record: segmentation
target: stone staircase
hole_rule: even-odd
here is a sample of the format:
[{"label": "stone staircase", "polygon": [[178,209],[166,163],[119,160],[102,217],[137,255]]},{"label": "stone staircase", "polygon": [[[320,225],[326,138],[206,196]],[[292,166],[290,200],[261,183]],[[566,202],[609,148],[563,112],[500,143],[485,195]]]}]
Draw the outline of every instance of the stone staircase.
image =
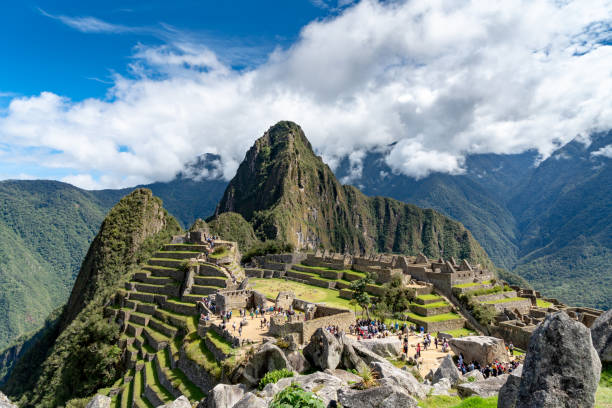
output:
[{"label": "stone staircase", "polygon": [[[105,307],[105,316],[120,323],[124,329],[119,342],[129,374],[113,387],[113,407],[155,407],[172,401],[183,394],[193,401],[201,400],[208,391],[207,382],[201,379],[210,376],[211,367],[215,370],[222,363],[210,357],[204,340],[197,335],[199,315],[197,303],[204,297],[225,288],[232,273],[222,266],[205,261],[209,249],[206,245],[168,244],[136,272],[125,286],[125,290],[117,294],[114,304]],[[181,296],[180,291],[184,287],[188,268],[184,264],[197,257],[199,266],[188,293]],[[184,371],[178,366],[190,368]]]}]

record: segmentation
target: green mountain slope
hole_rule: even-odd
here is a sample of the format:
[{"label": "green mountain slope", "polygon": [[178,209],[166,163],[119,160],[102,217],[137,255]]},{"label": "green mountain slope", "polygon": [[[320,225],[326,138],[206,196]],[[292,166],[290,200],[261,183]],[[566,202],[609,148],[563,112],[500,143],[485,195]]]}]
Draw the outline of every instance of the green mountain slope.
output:
[{"label": "green mountain slope", "polygon": [[177,221],[164,210],[161,200],[153,196],[150,190],[137,189],[119,202],[108,214],[90,247],[80,270],[68,303],[56,324],[20,358],[7,382],[3,387],[7,394],[21,399],[20,406],[56,407],[63,404],[70,398],[90,395],[94,391],[111,383],[121,372],[120,351],[116,345],[120,328],[102,317],[103,306],[123,284],[138,263],[145,260],[174,234],[181,231]]},{"label": "green mountain slope", "polygon": [[279,122],[264,134],[247,153],[236,174],[228,186],[216,210],[216,216],[226,212],[237,212],[253,225],[254,230],[260,239],[278,239],[292,243],[298,248],[326,248],[355,253],[391,252],[411,254],[422,252],[431,257],[452,256],[491,265],[486,253],[462,225],[433,210],[426,210],[391,199],[379,197],[367,197],[354,187],[341,185],[331,170],[315,155],[309,142],[300,128],[292,122]]},{"label": "green mountain slope", "polygon": [[[431,207],[463,223],[470,230],[496,263],[525,278],[537,289],[571,304],[608,308],[612,306],[612,285],[609,285],[612,243],[612,159],[592,154],[603,147],[612,144],[612,131],[593,135],[590,145],[574,141],[562,147],[546,160],[535,167],[536,154],[532,151],[516,155],[476,155],[467,157],[465,174],[455,176],[436,174],[418,180],[399,174],[394,174],[384,160],[384,152],[370,153],[365,158],[361,177],[351,180],[369,195],[382,194],[425,207]],[[346,160],[337,171],[340,178],[350,175],[350,165]]]}]

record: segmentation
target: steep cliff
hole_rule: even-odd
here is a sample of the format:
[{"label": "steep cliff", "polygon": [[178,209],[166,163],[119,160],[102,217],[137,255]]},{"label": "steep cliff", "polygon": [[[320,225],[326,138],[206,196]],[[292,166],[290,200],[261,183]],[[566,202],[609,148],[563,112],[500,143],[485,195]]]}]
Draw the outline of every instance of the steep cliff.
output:
[{"label": "steep cliff", "polygon": [[313,151],[310,143],[299,126],[287,121],[275,124],[252,146],[226,190],[216,210],[216,216],[226,212],[237,212],[252,224],[259,239],[278,239],[292,243],[298,248],[308,249],[325,248],[359,254],[378,252],[389,252],[411,254],[422,252],[431,257],[449,257],[464,258],[492,266],[485,252],[462,225],[433,210],[424,209],[388,198],[378,197],[367,197],[354,187],[341,185],[331,170]]}]

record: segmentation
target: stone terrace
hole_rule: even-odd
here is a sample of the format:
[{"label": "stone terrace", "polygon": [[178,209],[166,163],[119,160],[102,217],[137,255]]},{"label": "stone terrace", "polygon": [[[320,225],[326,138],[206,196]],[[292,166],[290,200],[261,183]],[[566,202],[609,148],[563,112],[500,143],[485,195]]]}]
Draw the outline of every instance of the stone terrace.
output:
[{"label": "stone terrace", "polygon": [[[184,394],[191,400],[201,400],[221,375],[221,361],[215,353],[219,350],[232,350],[234,345],[213,330],[204,331],[200,337],[197,332],[200,314],[208,312],[201,301],[203,297],[235,287],[233,272],[226,266],[234,263],[233,259],[215,259],[209,245],[204,242],[188,243],[176,238],[173,244],[168,244],[135,273],[122,291],[116,295],[114,303],[105,308],[105,316],[120,323],[123,331],[119,344],[123,351],[125,362],[131,371],[113,387],[115,406],[146,407],[163,405]],[[232,253],[229,249],[222,254],[226,258]],[[233,358],[233,353],[224,353],[225,358]],[[231,248],[226,242],[220,244]]]}]

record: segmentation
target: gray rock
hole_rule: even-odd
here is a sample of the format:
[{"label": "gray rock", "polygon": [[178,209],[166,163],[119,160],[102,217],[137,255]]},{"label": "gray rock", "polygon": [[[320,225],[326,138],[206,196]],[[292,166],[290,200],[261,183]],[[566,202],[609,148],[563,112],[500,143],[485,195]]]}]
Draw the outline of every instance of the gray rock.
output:
[{"label": "gray rock", "polygon": [[447,396],[450,395],[450,390],[452,386],[451,381],[447,378],[443,378],[431,387],[431,395],[443,395]]},{"label": "gray rock", "polygon": [[448,378],[453,385],[457,384],[461,380],[461,375],[454,362],[451,355],[447,354],[443,359],[440,365],[434,373],[432,381],[433,385],[438,382],[443,378]]},{"label": "gray rock", "polygon": [[348,388],[342,388],[338,390],[338,400],[343,407],[348,408],[391,408],[404,407],[411,408],[417,406],[417,401],[401,388],[393,385],[382,385],[384,386],[375,387],[364,390],[359,390]]},{"label": "gray rock", "polygon": [[600,358],[601,362],[605,362],[609,363],[612,362],[612,309],[610,309],[597,318],[593,323],[591,327],[591,335],[594,348],[596,349]]},{"label": "gray rock", "polygon": [[327,331],[319,327],[311,337],[310,341],[303,351],[304,356],[313,367],[323,370],[328,369],[335,369],[340,363],[343,347],[336,337]]},{"label": "gray rock", "polygon": [[418,399],[423,399],[426,395],[426,393],[419,381],[409,372],[399,369],[389,363],[374,362],[370,366],[380,380],[387,380],[383,383],[389,383],[398,386],[406,391],[408,394],[413,396]]},{"label": "gray rock", "polygon": [[341,336],[341,340],[343,344],[350,344],[355,352],[356,355],[360,358],[368,365],[374,362],[388,363],[388,361],[383,357],[371,351],[360,342],[350,338],[346,336]]},{"label": "gray rock", "polygon": [[325,373],[332,375],[340,379],[345,385],[349,385],[361,382],[362,378],[359,376],[348,371],[339,369],[332,370],[326,369]]},{"label": "gray rock", "polygon": [[592,344],[590,331],[583,324],[573,320],[563,311],[549,314],[541,324],[533,333],[530,339],[524,365],[516,404],[516,408],[593,407],[595,400],[595,394],[599,381],[601,369],[601,364],[597,352]]},{"label": "gray rock", "polygon": [[353,369],[361,372],[368,367],[366,363],[358,356],[353,347],[351,343],[344,343],[341,358],[341,364],[343,368],[348,369]]},{"label": "gray rock", "polygon": [[157,407],[158,408],[191,408],[191,404],[190,401],[184,396],[182,395],[174,401],[164,405]]},{"label": "gray rock", "polygon": [[250,392],[242,397],[232,408],[266,408],[269,406],[264,399],[258,397],[254,394]]},{"label": "gray rock", "polygon": [[383,357],[388,358],[396,358],[402,354],[402,344],[400,340],[396,337],[386,337],[388,338],[374,339],[367,339],[358,341],[360,344],[369,350]]},{"label": "gray rock", "polygon": [[[4,395],[1,391],[0,393],[0,408],[18,408],[17,405],[13,404],[6,395]],[[109,400],[109,404],[110,406],[110,402]]]},{"label": "gray rock", "polygon": [[[87,408],[110,408],[111,402],[111,398],[103,395],[97,394],[90,400],[86,407]],[[1,408],[3,406],[1,405],[0,405]]]},{"label": "gray rock", "polygon": [[291,365],[293,369],[299,373],[302,373],[306,371],[310,370],[311,366],[306,359],[303,354],[298,351],[293,351],[285,355],[287,358]]},{"label": "gray rock", "polygon": [[448,342],[453,352],[458,356],[461,352],[464,357],[464,361],[466,365],[473,361],[477,361],[482,365],[489,364],[496,360],[502,362],[506,362],[510,360],[506,350],[504,340],[498,338],[487,336],[467,336],[459,338],[451,338]]},{"label": "gray rock", "polygon": [[278,381],[275,385],[279,392],[293,383],[296,383],[304,389],[304,390],[312,392],[316,395],[321,398],[326,406],[333,400],[338,400],[337,390],[346,384],[340,379],[334,376],[324,372],[316,372],[308,375],[302,375],[290,378],[284,378]]},{"label": "gray rock", "polygon": [[260,379],[269,371],[277,370],[285,368],[291,370],[292,368],[291,364],[285,356],[282,350],[272,343],[268,342],[263,344],[254,354],[244,368],[241,377],[240,382],[244,383],[252,387],[254,387],[258,385]]},{"label": "gray rock", "polygon": [[506,382],[499,391],[498,398],[498,408],[515,408],[516,400],[518,395],[521,379],[522,369],[522,365],[521,365],[511,373],[508,376]]},{"label": "gray rock", "polygon": [[466,381],[470,381],[470,378],[474,378],[473,382],[474,381],[480,381],[485,380],[485,378],[483,374],[478,370],[475,369],[467,373],[463,376],[463,379]]},{"label": "gray rock", "polygon": [[244,384],[234,385],[222,384],[218,384],[211,390],[206,398],[206,408],[231,408],[243,397],[246,391]]},{"label": "gray rock", "polygon": [[506,382],[509,375],[505,374],[497,377],[490,377],[480,381],[461,383],[456,386],[459,395],[463,397],[478,396],[485,398],[497,395],[499,391]]}]

